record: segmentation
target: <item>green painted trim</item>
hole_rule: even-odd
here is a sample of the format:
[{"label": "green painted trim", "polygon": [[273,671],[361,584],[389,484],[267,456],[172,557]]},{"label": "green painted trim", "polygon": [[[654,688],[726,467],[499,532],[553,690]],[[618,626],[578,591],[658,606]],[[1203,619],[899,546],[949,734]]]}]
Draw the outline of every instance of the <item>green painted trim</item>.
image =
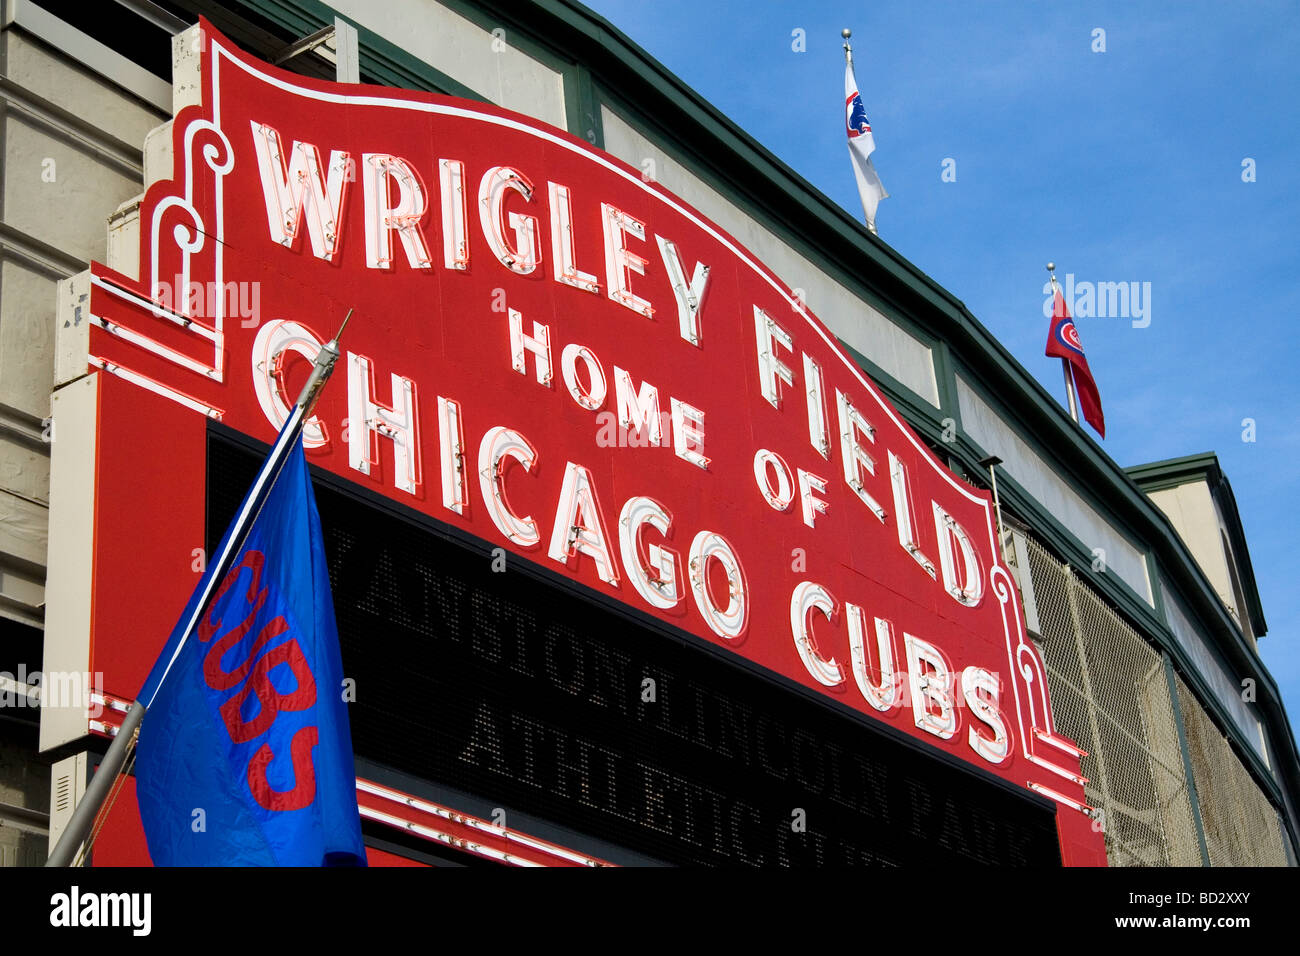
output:
[{"label": "green painted trim", "polygon": [[248,8],[260,14],[296,36],[306,36],[332,22],[337,13],[323,4],[310,0],[303,0],[297,3],[282,3],[275,0],[264,0],[260,3],[249,0],[236,0],[237,5]]},{"label": "green painted trim", "polygon": [[1173,666],[1169,657],[1166,653],[1163,658],[1168,690],[1170,695],[1185,773],[1187,791],[1195,827],[1203,867],[1211,867],[1211,863],[1204,828],[1184,722]]},{"label": "green painted trim", "polygon": [[1149,551],[1145,554],[1148,580],[1150,583],[1156,616],[1169,628],[1169,613],[1165,603],[1159,566],[1153,554]]},{"label": "green painted trim", "polygon": [[1217,489],[1219,503],[1228,527],[1230,543],[1238,563],[1246,593],[1248,607],[1256,639],[1267,635],[1268,627],[1264,614],[1249,548],[1246,541],[1244,527],[1231,485],[1226,475],[1221,473],[1221,479]]},{"label": "green painted trim", "polygon": [[940,339],[932,352],[934,359],[934,366],[940,402],[940,407],[945,417],[951,417],[960,430],[962,426],[962,421],[956,384],[956,375],[953,357],[947,342]]},{"label": "green painted trim", "polygon": [[604,149],[604,133],[599,94],[590,72],[586,67],[579,63],[574,74],[574,82],[566,84],[566,94],[572,101],[572,112],[566,107],[566,114],[572,117],[570,131],[601,149]]},{"label": "green painted trim", "polygon": [[1144,489],[1172,487],[1197,479],[1205,479],[1211,483],[1216,482],[1222,474],[1216,452],[1212,451],[1133,466],[1125,469],[1126,473]]},{"label": "green painted trim", "polygon": [[[465,85],[318,0],[236,0],[239,4],[254,11],[295,35],[305,35],[333,22],[334,16],[340,16],[358,29],[362,79],[408,89],[424,90],[481,102],[491,102],[489,97]],[[504,6],[490,15],[484,6],[457,0],[439,0],[442,6],[490,33],[497,28],[505,30],[505,42],[560,75],[562,83],[567,131],[601,147],[603,136],[598,99],[588,69],[534,38],[517,20],[515,7]]]}]

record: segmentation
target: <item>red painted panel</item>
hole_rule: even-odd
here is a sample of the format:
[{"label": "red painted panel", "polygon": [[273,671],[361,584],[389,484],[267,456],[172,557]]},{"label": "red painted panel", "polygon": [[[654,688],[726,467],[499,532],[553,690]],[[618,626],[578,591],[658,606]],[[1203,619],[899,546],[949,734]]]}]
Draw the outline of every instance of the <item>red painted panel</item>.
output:
[{"label": "red painted panel", "polygon": [[427,867],[428,864],[373,847],[368,846],[366,850],[367,862],[369,866],[376,867]]},{"label": "red painted panel", "polygon": [[148,853],[146,840],[138,809],[135,779],[129,776],[122,779],[123,785],[105,823],[94,844],[93,862],[95,867],[152,866],[152,861]]},{"label": "red painted panel", "polygon": [[96,522],[96,544],[91,671],[104,673],[105,692],[132,701],[200,576],[204,531],[206,429],[203,419],[175,403],[110,375],[100,375],[99,433]]}]

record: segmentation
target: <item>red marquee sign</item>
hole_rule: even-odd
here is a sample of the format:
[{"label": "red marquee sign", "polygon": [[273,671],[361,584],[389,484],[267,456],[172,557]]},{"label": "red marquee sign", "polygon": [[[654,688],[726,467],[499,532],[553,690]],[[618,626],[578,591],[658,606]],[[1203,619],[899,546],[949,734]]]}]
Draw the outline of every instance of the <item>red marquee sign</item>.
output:
[{"label": "red marquee sign", "polygon": [[1043,663],[1025,633],[1016,588],[998,553],[991,499],[946,471],[794,293],[723,230],[636,170],[562,131],[490,105],[398,90],[310,81],[247,57],[204,23],[199,36],[201,104],[181,110],[172,129],[173,177],[150,186],[141,207],[139,278],[93,266],[87,363],[96,378],[97,463],[91,670],[103,671],[110,696],[131,698],[196,578],[191,556],[203,540],[206,419],[271,441],[316,351],[354,306],[339,367],[304,434],[311,463],[484,540],[502,557],[521,556],[1000,777],[1056,800],[1065,862],[1105,862],[1084,795],[1077,747],[1054,731]]}]

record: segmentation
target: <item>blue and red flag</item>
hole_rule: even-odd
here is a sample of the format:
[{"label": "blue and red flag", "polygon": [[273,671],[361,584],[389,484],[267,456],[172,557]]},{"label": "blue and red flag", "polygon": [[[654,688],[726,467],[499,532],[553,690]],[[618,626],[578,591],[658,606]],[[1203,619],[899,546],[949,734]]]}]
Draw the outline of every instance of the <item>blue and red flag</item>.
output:
[{"label": "blue and red flag", "polygon": [[[243,506],[257,509],[251,530],[187,640],[185,634],[217,566],[207,570],[139,696],[147,709],[141,726],[136,762],[138,802],[151,857],[156,865],[302,866],[365,865],[340,652],[319,521],[300,436],[295,437],[270,492],[251,491]],[[231,530],[216,553],[224,552]]]},{"label": "blue and red flag", "polygon": [[1080,407],[1087,422],[1104,438],[1105,434],[1105,424],[1098,390],[1087,361],[1078,332],[1060,290],[1054,288],[1054,304],[1053,315],[1045,352],[1046,356],[1063,358],[1069,365]]}]

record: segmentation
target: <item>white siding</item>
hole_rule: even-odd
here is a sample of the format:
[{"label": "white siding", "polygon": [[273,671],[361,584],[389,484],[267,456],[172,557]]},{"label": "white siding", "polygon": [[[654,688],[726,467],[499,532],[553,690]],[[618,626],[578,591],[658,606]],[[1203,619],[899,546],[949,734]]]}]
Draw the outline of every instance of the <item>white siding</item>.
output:
[{"label": "white siding", "polygon": [[[49,529],[50,574],[47,581],[47,603],[43,664],[44,672],[84,673],[90,654],[95,511],[98,444],[98,376],[86,376],[59,389],[52,397],[52,414],[58,439],[52,443],[53,459]],[[86,734],[86,707],[45,700],[42,705],[39,749],[46,750]]]}]

